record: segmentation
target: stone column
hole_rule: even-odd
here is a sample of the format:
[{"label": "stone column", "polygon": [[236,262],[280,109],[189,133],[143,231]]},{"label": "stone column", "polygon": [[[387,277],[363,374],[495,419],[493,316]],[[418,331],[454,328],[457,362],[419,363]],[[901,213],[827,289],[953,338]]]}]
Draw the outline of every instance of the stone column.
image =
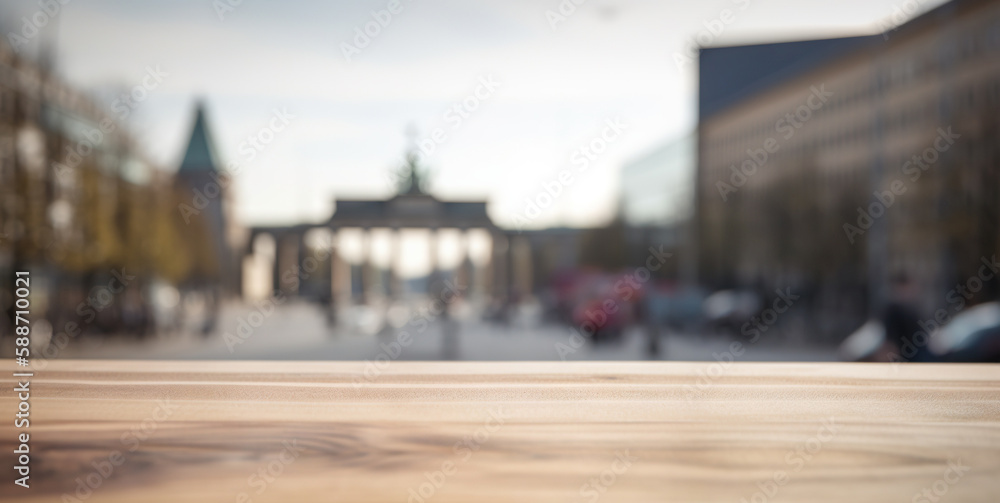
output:
[{"label": "stone column", "polygon": [[427,294],[433,298],[437,298],[439,284],[440,274],[438,269],[439,265],[438,255],[437,228],[428,228],[429,234],[428,238],[430,270],[428,276]]},{"label": "stone column", "polygon": [[296,250],[295,255],[295,264],[289,269],[291,273],[284,272],[281,274],[290,274],[292,280],[290,284],[295,285],[293,295],[300,296],[304,290],[302,283],[306,280],[302,277],[307,274],[304,269],[306,260],[309,256],[309,250],[305,241],[305,231],[296,234],[294,238]]},{"label": "stone column", "polygon": [[345,302],[349,303],[353,302],[353,289],[352,267],[350,263],[345,260],[339,252],[341,237],[341,233],[337,232],[336,249],[338,252],[334,257],[333,266],[335,268],[334,277],[335,285],[334,289],[338,297],[338,304]]},{"label": "stone column", "polygon": [[508,286],[508,259],[510,252],[506,236],[498,230],[491,233],[492,244],[491,263],[491,279],[492,295],[494,300],[502,303],[506,302],[509,291]]},{"label": "stone column", "polygon": [[271,296],[277,296],[281,289],[281,260],[283,241],[283,236],[279,234],[271,234],[274,241],[274,253],[272,259],[272,269]]},{"label": "stone column", "polygon": [[512,251],[514,262],[514,267],[512,275],[516,290],[519,294],[522,300],[533,295],[534,291],[534,256],[530,240],[527,237],[519,236],[512,245],[514,249]]},{"label": "stone column", "polygon": [[466,289],[465,295],[471,294],[473,290],[475,280],[474,276],[475,268],[471,260],[470,247],[470,234],[468,229],[461,229],[459,241],[461,259],[460,257],[458,273],[456,280],[458,285],[460,285]]},{"label": "stone column", "polygon": [[372,279],[371,260],[371,230],[367,227],[361,228],[361,263],[360,267],[361,299],[362,304],[369,304],[371,300],[370,295],[370,283]]},{"label": "stone column", "polygon": [[274,271],[273,271],[275,295],[293,296],[298,293],[298,289],[294,287],[294,281],[286,281],[286,276],[295,273],[294,267],[299,264],[300,237],[297,235],[277,235],[275,240],[276,244]]},{"label": "stone column", "polygon": [[327,293],[329,302],[328,305],[328,321],[331,325],[337,323],[337,300],[339,295],[337,282],[339,278],[338,265],[337,233],[336,229],[330,228],[329,250],[328,263],[330,275],[328,279],[329,281],[329,288]]},{"label": "stone column", "polygon": [[401,300],[404,296],[405,289],[402,274],[402,261],[403,257],[402,250],[402,238],[401,229],[397,228],[392,229],[389,267],[390,279],[390,297],[394,300]]}]

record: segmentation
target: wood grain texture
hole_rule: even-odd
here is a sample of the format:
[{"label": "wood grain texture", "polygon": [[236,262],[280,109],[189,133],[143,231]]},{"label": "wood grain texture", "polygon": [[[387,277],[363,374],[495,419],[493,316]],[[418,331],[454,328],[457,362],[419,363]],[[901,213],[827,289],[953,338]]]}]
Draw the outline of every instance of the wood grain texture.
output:
[{"label": "wood grain texture", "polygon": [[[0,443],[5,467],[0,501],[193,502],[415,501],[423,488],[425,502],[513,501],[579,502],[719,501],[911,502],[923,488],[946,490],[940,502],[1000,502],[1000,366],[736,363],[726,368],[707,363],[391,363],[373,380],[355,384],[366,368],[363,362],[163,362],[62,360],[37,373],[31,383],[31,489],[13,486],[10,455],[17,432],[12,421],[17,404],[10,364],[0,364]],[[971,467],[959,477],[946,474],[950,461]],[[99,473],[107,468],[116,451],[123,461],[107,477]],[[76,487],[88,478],[101,484],[88,495]],[[784,484],[769,484],[780,470]]]}]

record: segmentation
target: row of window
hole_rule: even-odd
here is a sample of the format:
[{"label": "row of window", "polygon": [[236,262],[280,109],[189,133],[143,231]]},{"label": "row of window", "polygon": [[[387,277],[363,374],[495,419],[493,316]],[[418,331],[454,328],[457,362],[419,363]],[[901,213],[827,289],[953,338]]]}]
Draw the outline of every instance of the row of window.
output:
[{"label": "row of window", "polygon": [[[977,140],[954,145],[952,149],[942,154],[939,159],[950,158],[945,162],[939,160],[929,166],[939,172],[949,166],[962,166],[968,168],[958,173],[962,180],[977,180],[980,173],[986,170],[999,170],[994,161],[1000,158],[1000,144],[986,142],[981,138]],[[835,169],[816,170],[814,181],[820,189],[839,193],[846,189],[863,195],[869,193],[871,166],[868,160]],[[908,154],[899,153],[891,159],[886,159],[885,172],[886,185],[893,180],[900,180],[908,187],[916,186],[919,181],[911,178],[913,171],[903,171],[903,166],[919,151]],[[773,191],[749,182],[742,190],[742,199],[749,202],[759,198],[768,199],[773,197]],[[717,191],[715,181],[730,182],[731,168],[717,170],[716,179],[711,180],[704,190]],[[970,183],[961,194],[962,197],[973,197],[982,199],[974,194],[980,194],[984,188],[975,183]],[[775,165],[786,161],[778,160]]]},{"label": "row of window", "polygon": [[[888,112],[883,116],[882,131],[884,135],[910,133],[927,128],[928,124],[950,122],[940,118],[952,115],[973,115],[981,113],[990,113],[1000,107],[1000,76],[990,81],[964,87],[956,92],[943,94],[936,100],[913,101]],[[783,144],[783,137],[772,132],[767,136],[755,136],[752,142],[740,142],[730,139],[718,140],[710,143],[710,148],[720,149],[731,162],[739,162],[746,157],[746,148],[760,148],[764,143],[766,137],[775,138],[779,145],[779,155],[781,151],[797,155],[823,148],[839,148],[855,146],[872,138],[874,126],[872,121],[864,121],[852,127],[843,128],[820,135],[813,134],[804,139],[792,140],[787,144]]]},{"label": "row of window", "polygon": [[907,86],[938,74],[952,71],[955,65],[977,62],[980,58],[995,57],[1000,50],[1000,17],[976,28],[961,31],[959,36],[942,40],[937,44],[933,45],[931,50],[924,49],[903,57],[882,70],[879,76],[881,85],[885,89]]},{"label": "row of window", "polygon": [[[995,19],[989,23],[984,23],[980,28],[961,35],[961,39],[954,38],[942,41],[937,47],[937,51],[917,50],[911,55],[901,57],[878,72],[883,95],[889,90],[932,78],[943,78],[956,72],[950,65],[965,64],[981,64],[980,57],[994,58],[1000,50],[1000,19]],[[835,93],[823,107],[813,113],[829,116],[859,105],[870,106],[873,100],[879,93],[875,80],[864,77],[852,85],[825,86],[826,90]],[[719,139],[710,146],[713,150],[735,148],[745,151],[746,145],[763,143],[764,138],[775,136],[778,121],[785,117],[783,113]],[[954,104],[958,111],[982,105],[994,105],[1000,103],[1000,78],[990,83],[986,89],[967,88],[957,94]],[[925,109],[903,112],[903,117],[892,117],[890,128],[905,128],[918,117],[932,117],[936,114],[947,115],[951,113],[952,97],[948,96],[939,104],[927,104]]]}]

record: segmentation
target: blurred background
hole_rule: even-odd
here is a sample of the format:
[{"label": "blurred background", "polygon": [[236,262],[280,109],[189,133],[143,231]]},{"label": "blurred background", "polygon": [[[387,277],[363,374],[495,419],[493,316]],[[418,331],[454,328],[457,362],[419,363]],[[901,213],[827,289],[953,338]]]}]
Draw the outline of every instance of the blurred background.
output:
[{"label": "blurred background", "polygon": [[50,358],[134,358],[366,360],[380,366],[391,360],[718,360],[1000,361],[1000,117],[1000,1],[850,0],[835,3],[782,0],[724,0],[715,2],[370,0],[359,2],[44,0],[0,5],[0,270],[6,283],[0,290],[1,352],[13,355],[14,271],[30,271],[33,355],[39,368]]}]

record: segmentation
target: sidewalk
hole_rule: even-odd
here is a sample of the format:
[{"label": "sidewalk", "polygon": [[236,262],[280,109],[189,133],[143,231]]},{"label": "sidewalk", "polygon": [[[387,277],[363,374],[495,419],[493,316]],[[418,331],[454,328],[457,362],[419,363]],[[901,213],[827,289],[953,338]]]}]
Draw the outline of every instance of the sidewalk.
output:
[{"label": "sidewalk", "polygon": [[[231,305],[224,309],[218,332],[205,337],[198,334],[168,334],[145,341],[136,341],[126,337],[109,337],[102,340],[79,340],[62,352],[61,357],[86,358],[293,360],[373,360],[381,355],[396,360],[434,360],[449,359],[444,352],[442,323],[438,319],[427,324],[411,323],[398,329],[384,330],[381,335],[368,334],[356,327],[328,327],[324,312],[312,304],[296,303],[278,307],[266,317],[250,316],[254,311],[246,306]],[[534,360],[608,360],[636,361],[648,360],[645,335],[640,328],[628,329],[621,340],[597,345],[572,338],[573,331],[567,326],[516,322],[506,326],[472,319],[454,320],[458,327],[456,359],[477,361]],[[670,360],[713,361],[729,353],[735,361],[836,361],[834,349],[791,347],[760,342],[732,353],[732,340],[720,337],[700,338],[694,335],[670,333],[661,337],[661,352],[657,359]]]}]

